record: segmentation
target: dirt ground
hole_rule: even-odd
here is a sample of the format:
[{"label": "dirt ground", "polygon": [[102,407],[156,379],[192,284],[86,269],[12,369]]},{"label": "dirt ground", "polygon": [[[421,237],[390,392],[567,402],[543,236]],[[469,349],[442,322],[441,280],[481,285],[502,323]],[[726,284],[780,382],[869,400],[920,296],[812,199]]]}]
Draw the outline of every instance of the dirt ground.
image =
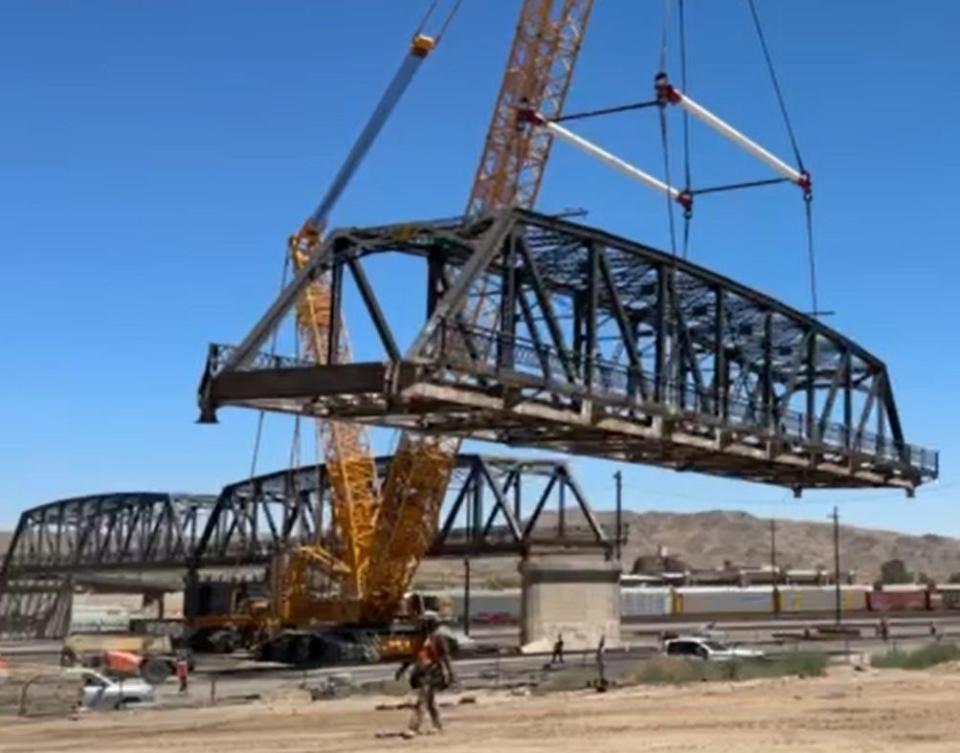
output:
[{"label": "dirt ground", "polygon": [[248,705],[186,710],[144,710],[126,713],[85,715],[78,720],[39,721],[0,719],[0,752],[69,751],[73,753],[142,750],[193,753],[251,753],[311,751],[377,751],[396,746],[458,753],[478,750],[577,753],[583,750],[731,753],[870,753],[955,752],[960,738],[960,666],[918,672],[836,669],[827,678],[763,680],[736,684],[716,683],[682,687],[648,687],[619,690],[603,695],[585,691],[539,696],[516,696],[505,693],[477,695],[477,703],[443,709],[448,731],[410,743],[394,736],[407,721],[407,710],[374,711],[375,704],[397,699],[358,698],[312,703],[293,696]]}]

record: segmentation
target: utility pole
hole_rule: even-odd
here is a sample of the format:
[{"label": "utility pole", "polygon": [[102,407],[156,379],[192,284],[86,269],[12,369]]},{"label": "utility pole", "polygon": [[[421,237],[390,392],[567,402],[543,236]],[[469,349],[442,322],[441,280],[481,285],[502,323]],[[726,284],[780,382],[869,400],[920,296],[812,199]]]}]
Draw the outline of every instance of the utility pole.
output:
[{"label": "utility pole", "polygon": [[471,576],[471,565],[469,553],[464,556],[464,598],[463,621],[463,629],[465,636],[470,634],[471,613],[470,602]]},{"label": "utility pole", "polygon": [[837,625],[841,625],[842,617],[841,590],[840,581],[840,564],[839,541],[839,522],[838,507],[834,506],[832,515],[834,530],[834,554],[835,576],[835,621]]},{"label": "utility pole", "polygon": [[773,580],[773,610],[775,615],[780,614],[780,608],[778,587],[779,579],[779,572],[777,567],[776,544],[776,519],[771,517],[770,526],[771,542],[770,546],[771,558],[771,576]]},{"label": "utility pole", "polygon": [[614,473],[614,478],[616,486],[616,529],[615,534],[616,538],[615,545],[615,552],[617,561],[621,561],[622,529],[622,474],[619,470]]}]

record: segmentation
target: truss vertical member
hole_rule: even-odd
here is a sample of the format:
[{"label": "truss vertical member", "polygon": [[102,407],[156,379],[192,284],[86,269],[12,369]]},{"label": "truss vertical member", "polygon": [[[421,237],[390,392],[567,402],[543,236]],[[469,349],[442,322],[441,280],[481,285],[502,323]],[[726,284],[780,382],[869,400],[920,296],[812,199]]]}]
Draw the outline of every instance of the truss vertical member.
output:
[{"label": "truss vertical member", "polygon": [[811,178],[808,172],[792,167],[757,143],[692,99],[670,82],[666,73],[660,72],[655,79],[655,92],[660,103],[677,105],[715,131],[739,146],[747,152],[766,164],[776,172],[802,189],[806,196],[810,194],[812,187]]},{"label": "truss vertical member", "polygon": [[527,108],[520,108],[517,113],[518,123],[526,123],[545,130],[569,144],[629,177],[634,179],[668,196],[688,210],[692,207],[692,194],[688,191],[682,191],[649,174],[554,122],[549,121],[541,114]]}]

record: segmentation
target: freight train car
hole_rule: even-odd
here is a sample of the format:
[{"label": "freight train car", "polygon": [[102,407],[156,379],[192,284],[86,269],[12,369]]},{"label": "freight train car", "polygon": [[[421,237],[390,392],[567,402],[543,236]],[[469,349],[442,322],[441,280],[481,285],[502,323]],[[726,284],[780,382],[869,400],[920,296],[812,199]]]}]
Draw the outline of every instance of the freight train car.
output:
[{"label": "freight train car", "polygon": [[[779,612],[786,614],[833,613],[836,607],[836,590],[834,586],[819,587],[815,586],[779,586]],[[841,587],[841,608],[843,612],[863,612],[868,608],[867,594],[869,590],[868,586],[846,585]]]},{"label": "freight train car", "polygon": [[733,616],[759,614],[772,614],[774,610],[773,587],[747,587],[741,588],[719,587],[700,587],[692,586],[675,588],[673,594],[673,614],[688,616]]},{"label": "freight train car", "polygon": [[[836,591],[834,585],[814,586],[780,585],[774,590],[772,586],[737,587],[733,586],[621,586],[620,597],[622,621],[629,622],[686,617],[731,619],[769,616],[778,614],[815,617],[835,612]],[[946,585],[935,591],[915,584],[873,590],[867,585],[841,585],[841,609],[846,615],[896,612],[907,613],[960,610],[960,584]],[[493,625],[517,625],[521,616],[521,590],[515,588],[503,590],[472,590],[469,601],[471,620],[474,624]],[[463,590],[432,592],[450,601],[452,616],[458,623],[463,621],[465,606]]]},{"label": "freight train car", "polygon": [[620,589],[621,621],[632,621],[649,620],[668,617],[673,613],[673,600],[672,589],[667,587],[626,587]]},{"label": "freight train car", "polygon": [[925,589],[915,589],[879,590],[870,591],[867,596],[868,607],[871,612],[894,612],[913,611],[936,610],[941,602],[939,595]]}]

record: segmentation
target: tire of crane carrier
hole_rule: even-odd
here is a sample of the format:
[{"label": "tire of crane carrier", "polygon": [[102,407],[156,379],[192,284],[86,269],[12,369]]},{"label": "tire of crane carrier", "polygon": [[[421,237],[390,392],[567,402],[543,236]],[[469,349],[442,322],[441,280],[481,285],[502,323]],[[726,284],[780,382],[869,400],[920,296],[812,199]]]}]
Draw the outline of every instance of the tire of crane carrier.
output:
[{"label": "tire of crane carrier", "polygon": [[311,647],[311,637],[308,635],[291,635],[287,637],[285,651],[286,659],[286,663],[300,665],[310,663],[313,659]]},{"label": "tire of crane carrier", "polygon": [[214,653],[219,654],[231,654],[236,650],[238,642],[238,638],[235,632],[230,630],[217,630],[210,633],[207,639],[208,644]]},{"label": "tire of crane carrier", "polygon": [[144,680],[152,685],[161,685],[172,674],[173,670],[170,660],[160,657],[146,657],[140,666],[140,672],[141,676]]}]

